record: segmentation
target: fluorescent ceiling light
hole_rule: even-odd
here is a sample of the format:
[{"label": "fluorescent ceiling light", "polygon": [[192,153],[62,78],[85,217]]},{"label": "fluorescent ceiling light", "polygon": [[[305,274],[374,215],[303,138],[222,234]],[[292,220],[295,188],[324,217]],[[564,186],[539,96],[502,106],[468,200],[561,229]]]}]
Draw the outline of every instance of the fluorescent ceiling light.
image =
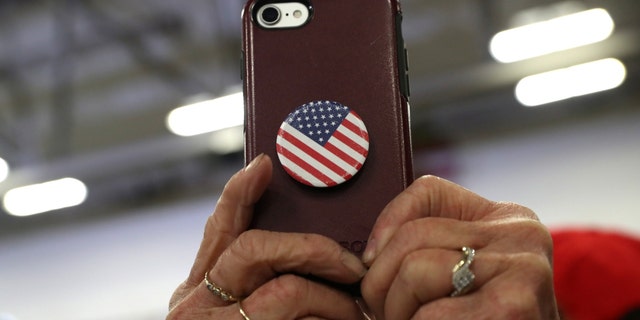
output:
[{"label": "fluorescent ceiling light", "polygon": [[597,8],[527,25],[520,27],[500,32],[491,39],[490,46],[490,53],[497,61],[505,63],[514,62],[560,51],[578,47],[605,40],[614,32],[614,21],[606,10]]},{"label": "fluorescent ceiling light", "polygon": [[8,177],[9,171],[9,167],[6,161],[1,158],[0,159],[0,182],[2,182]]},{"label": "fluorescent ceiling light", "polygon": [[88,192],[86,185],[82,182],[73,178],[64,178],[57,180],[16,188],[8,191],[5,195],[3,201],[3,205],[7,212],[16,216],[28,216],[64,208],[76,206],[82,204],[86,199]]},{"label": "fluorescent ceiling light", "polygon": [[218,131],[210,135],[210,146],[211,150],[219,154],[227,154],[235,152],[242,151],[244,144],[244,140],[243,129],[240,125],[235,127],[229,128],[222,130]]},{"label": "fluorescent ceiling light", "polygon": [[180,107],[171,111],[167,117],[166,122],[168,129],[176,135],[185,136],[191,136],[211,132],[242,125],[244,121],[243,98],[242,92],[241,92],[218,98]]},{"label": "fluorescent ceiling light", "polygon": [[526,77],[519,82],[516,87],[516,97],[524,106],[535,106],[615,88],[619,86],[623,83],[626,76],[626,69],[623,63],[616,59],[609,58],[543,73]]}]

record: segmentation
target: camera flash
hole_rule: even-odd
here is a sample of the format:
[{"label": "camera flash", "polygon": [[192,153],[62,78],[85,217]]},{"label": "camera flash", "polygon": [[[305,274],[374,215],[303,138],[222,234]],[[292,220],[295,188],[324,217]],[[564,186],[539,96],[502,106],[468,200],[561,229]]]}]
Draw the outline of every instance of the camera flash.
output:
[{"label": "camera flash", "polygon": [[301,18],[302,16],[302,11],[298,10],[296,10],[293,12],[293,16],[296,18]]}]

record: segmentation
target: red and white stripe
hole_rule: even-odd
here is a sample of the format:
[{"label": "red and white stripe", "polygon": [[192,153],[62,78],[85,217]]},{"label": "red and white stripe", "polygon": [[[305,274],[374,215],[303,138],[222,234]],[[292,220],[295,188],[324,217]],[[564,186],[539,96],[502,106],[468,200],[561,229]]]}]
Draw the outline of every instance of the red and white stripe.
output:
[{"label": "red and white stripe", "polygon": [[350,112],[339,127],[324,146],[318,144],[285,122],[281,125],[278,135],[277,150],[281,163],[287,172],[307,185],[319,187],[328,187],[340,184],[348,180],[360,170],[364,163],[368,154],[369,144],[369,137],[364,123],[354,112]]}]

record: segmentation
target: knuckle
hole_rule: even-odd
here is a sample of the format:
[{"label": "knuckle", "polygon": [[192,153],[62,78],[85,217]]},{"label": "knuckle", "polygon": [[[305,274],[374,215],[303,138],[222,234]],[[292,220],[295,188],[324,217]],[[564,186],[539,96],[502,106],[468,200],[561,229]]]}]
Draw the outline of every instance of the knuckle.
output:
[{"label": "knuckle", "polygon": [[184,308],[178,307],[169,311],[167,315],[166,320],[178,320],[201,319],[210,319],[214,317],[213,310],[209,309],[195,308]]},{"label": "knuckle", "polygon": [[255,250],[257,245],[260,243],[259,238],[263,238],[259,235],[260,231],[254,230],[249,230],[244,232],[238,236],[238,238],[234,241],[230,247],[230,250],[234,250],[234,253],[245,252],[251,252]]},{"label": "knuckle", "polygon": [[536,220],[525,219],[520,221],[517,227],[517,231],[522,240],[521,243],[526,243],[536,252],[543,253],[546,257],[551,257],[552,247],[553,249],[553,243],[551,235],[547,228],[540,222]]},{"label": "knuckle", "polygon": [[393,240],[401,241],[405,242],[412,238],[417,234],[423,233],[425,234],[429,234],[430,224],[422,224],[418,222],[420,220],[412,220],[402,224],[398,229],[398,230],[394,235],[395,239]]},{"label": "knuckle", "polygon": [[256,261],[255,257],[264,251],[264,246],[266,241],[264,241],[265,236],[264,231],[258,230],[248,230],[239,235],[232,243],[228,248],[227,255],[232,256],[243,259],[247,262],[252,261]]},{"label": "knuckle", "polygon": [[538,298],[530,291],[517,286],[502,286],[500,290],[493,290],[485,292],[488,296],[487,302],[491,302],[484,305],[487,309],[487,314],[492,314],[491,319],[542,319],[537,311]]},{"label": "knuckle", "polygon": [[309,256],[313,256],[312,254],[319,250],[325,251],[328,249],[335,249],[338,247],[332,245],[335,244],[331,241],[328,241],[328,238],[317,234],[305,234],[302,236],[303,246],[308,252]]},{"label": "knuckle", "polygon": [[398,278],[401,282],[404,287],[411,287],[415,281],[411,281],[418,276],[419,271],[417,270],[417,266],[424,262],[424,260],[417,252],[412,252],[405,256],[400,266],[398,273]]},{"label": "knuckle", "polygon": [[532,279],[531,282],[540,284],[540,285],[548,283],[552,281],[552,276],[553,272],[551,263],[549,259],[543,255],[532,253],[526,253],[520,255],[519,262],[516,268],[522,268],[523,274],[527,275],[527,277]]},{"label": "knuckle", "polygon": [[402,224],[394,235],[394,241],[397,241],[402,248],[410,247],[410,244],[416,241],[416,236],[436,234],[445,227],[446,223],[447,225],[453,222],[448,220],[423,218],[408,221]]},{"label": "knuckle", "polygon": [[433,191],[441,187],[445,182],[445,180],[439,177],[431,175],[425,175],[418,178],[407,188],[407,192],[419,198],[429,194]]},{"label": "knuckle", "polygon": [[[443,277],[445,279],[451,275],[451,269],[446,268],[442,268],[442,261],[447,261],[450,253],[446,250],[430,250],[429,252],[423,251],[415,251],[410,253],[405,256],[401,263],[395,280],[396,284],[410,292],[416,301],[427,301],[433,299],[433,297],[440,296],[450,290],[447,282],[442,282]],[[424,283],[431,284],[425,287]]]},{"label": "knuckle", "polygon": [[[553,241],[550,233],[546,226],[540,222],[533,212],[527,208],[513,203],[501,203],[499,210],[503,212],[505,219],[498,219],[498,223],[490,224],[488,231],[495,235],[501,234],[498,238],[503,237],[510,240],[514,239],[518,239],[518,243],[522,244],[523,248],[537,253],[541,253],[551,258],[553,245]],[[531,212],[532,215],[526,214],[519,214],[523,212]]]},{"label": "knuckle", "polygon": [[531,291],[520,291],[511,293],[502,295],[496,308],[497,314],[499,319],[541,319],[540,315],[537,311],[538,299]]},{"label": "knuckle", "polygon": [[284,306],[294,301],[299,301],[304,295],[307,289],[308,283],[303,279],[294,275],[283,275],[267,283],[267,292]]},{"label": "knuckle", "polygon": [[436,176],[430,175],[425,175],[415,180],[412,184],[406,191],[409,195],[413,196],[417,200],[426,196],[434,196],[432,191],[438,190],[441,185],[443,184],[444,180]]},{"label": "knuckle", "polygon": [[512,257],[513,261],[511,269],[518,273],[520,280],[512,283],[506,284],[499,290],[493,291],[491,300],[495,302],[492,307],[498,319],[543,319],[545,317],[541,308],[545,294],[552,291],[552,270],[551,265],[548,259],[542,255],[533,253],[521,253]]},{"label": "knuckle", "polygon": [[436,184],[442,183],[444,181],[442,178],[432,175],[423,175],[414,181],[418,186],[425,187],[430,187]]},{"label": "knuckle", "polygon": [[527,207],[513,202],[496,202],[495,204],[499,209],[501,211],[509,216],[513,216],[515,213],[519,217],[525,218],[533,220],[539,220],[538,216],[536,215],[534,211]]}]

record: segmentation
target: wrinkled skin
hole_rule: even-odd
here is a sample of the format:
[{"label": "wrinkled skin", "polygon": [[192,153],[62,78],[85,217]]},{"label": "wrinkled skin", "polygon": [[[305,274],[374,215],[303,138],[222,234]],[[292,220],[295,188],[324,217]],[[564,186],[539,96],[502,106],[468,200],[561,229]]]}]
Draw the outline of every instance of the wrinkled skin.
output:
[{"label": "wrinkled skin", "polygon": [[335,282],[348,284],[360,281],[366,270],[361,261],[332,240],[318,235],[300,234],[287,234],[247,229],[252,216],[253,206],[265,189],[271,177],[272,163],[268,157],[261,156],[231,178],[224,190],[214,212],[207,221],[203,240],[191,271],[186,281],[179,286],[171,298],[168,319],[242,319],[236,304],[224,301],[210,293],[204,283],[204,275],[208,271],[210,280],[236,297],[243,297],[242,306],[248,315],[258,319],[357,319],[362,315],[351,296],[300,276],[309,274]]},{"label": "wrinkled skin", "polygon": [[[379,217],[371,234],[364,257],[365,263],[371,267],[361,283],[364,298],[379,319],[558,319],[553,287],[551,260],[552,241],[549,233],[530,210],[516,204],[492,202],[448,181],[432,176],[426,176],[417,180],[385,208]],[[477,250],[471,269],[476,275],[473,291],[463,296],[452,298],[448,296],[453,290],[451,278],[453,266],[462,259],[462,246],[468,246]]]},{"label": "wrinkled skin", "polygon": [[[550,258],[552,245],[549,234],[531,210],[514,204],[492,202],[448,181],[430,176],[420,178],[391,202],[380,215],[373,229],[362,262],[331,239],[319,235],[279,233],[259,230],[247,230],[255,203],[264,191],[271,178],[272,162],[267,156],[260,156],[229,180],[213,213],[207,221],[202,243],[189,276],[176,290],[171,299],[168,319],[242,319],[237,303],[226,302],[210,293],[204,283],[205,272],[213,283],[243,300],[242,307],[252,320],[274,319],[365,319],[362,309],[350,295],[300,275],[308,275],[338,283],[351,284],[360,281],[364,302],[369,318],[379,319],[558,319],[553,290]],[[464,296],[452,298],[451,269],[461,258],[463,245],[476,248],[476,256],[471,268],[476,276],[474,288]]]}]

